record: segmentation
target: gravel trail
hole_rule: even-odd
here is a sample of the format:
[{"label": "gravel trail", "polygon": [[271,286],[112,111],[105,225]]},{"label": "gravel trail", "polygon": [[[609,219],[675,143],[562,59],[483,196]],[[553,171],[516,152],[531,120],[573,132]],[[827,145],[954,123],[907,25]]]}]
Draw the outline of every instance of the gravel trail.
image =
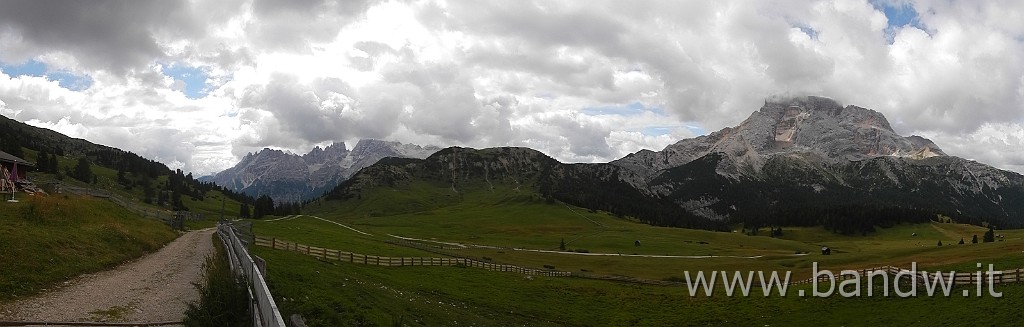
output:
[{"label": "gravel trail", "polygon": [[68,282],[64,286],[28,299],[16,302],[0,309],[0,321],[85,322],[181,322],[188,303],[198,299],[198,293],[191,283],[201,281],[203,271],[202,266],[207,255],[213,253],[212,236],[216,229],[187,232],[155,253],[106,271],[80,276]]}]

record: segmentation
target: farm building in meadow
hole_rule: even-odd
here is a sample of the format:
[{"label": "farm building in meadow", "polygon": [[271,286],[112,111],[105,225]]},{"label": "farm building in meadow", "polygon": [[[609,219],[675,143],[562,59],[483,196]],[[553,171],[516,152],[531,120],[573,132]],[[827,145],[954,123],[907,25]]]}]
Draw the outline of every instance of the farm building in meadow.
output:
[{"label": "farm building in meadow", "polygon": [[22,159],[2,151],[0,151],[0,170],[0,178],[5,180],[9,178],[13,181],[25,179],[28,171],[28,170],[35,165],[23,159]]}]

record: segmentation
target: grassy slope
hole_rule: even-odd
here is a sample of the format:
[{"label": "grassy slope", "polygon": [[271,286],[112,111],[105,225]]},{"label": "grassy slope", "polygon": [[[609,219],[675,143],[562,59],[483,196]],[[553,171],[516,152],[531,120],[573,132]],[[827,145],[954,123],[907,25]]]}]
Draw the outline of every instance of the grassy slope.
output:
[{"label": "grassy slope", "polygon": [[[987,244],[955,245],[962,236],[969,243],[971,235],[985,232],[981,227],[938,223],[894,226],[866,236],[839,236],[820,228],[786,228],[781,238],[647,226],[600,212],[547,203],[534,193],[500,185],[457,193],[443,186],[419,182],[414,184],[375,188],[350,201],[313,203],[303,211],[374,234],[366,237],[341,227],[307,217],[254,224],[255,233],[325,247],[380,255],[434,256],[425,252],[383,244],[390,234],[440,241],[551,250],[564,238],[568,248],[607,253],[642,254],[763,256],[758,258],[666,258],[606,257],[514,251],[506,249],[469,249],[448,251],[531,267],[553,265],[558,269],[661,279],[682,277],[684,271],[792,271],[795,279],[809,278],[813,262],[832,270],[918,263],[921,268],[969,270],[976,262],[993,263],[1003,269],[1024,266],[1024,231],[998,231],[1006,240]],[[801,325],[811,321],[856,325],[873,323],[935,325],[951,321],[968,321],[991,325],[1021,316],[1015,313],[992,315],[984,312],[1002,312],[1004,306],[1019,305],[1024,285],[999,286],[1008,299],[979,298],[857,299],[746,298],[689,298],[682,288],[654,287],[578,279],[540,278],[527,282],[522,275],[457,268],[425,267],[384,268],[321,262],[298,254],[261,248],[254,250],[268,260],[271,283],[285,313],[300,313],[323,326],[364,320],[386,325],[400,318],[410,325],[523,325],[710,325],[740,322],[752,325]],[[816,251],[826,245],[833,248],[833,256],[822,256]],[[804,256],[795,256],[795,252],[810,252]],[[940,239],[945,246],[935,246]]]},{"label": "grassy slope", "polygon": [[[572,255],[491,249],[450,250],[466,255],[492,258],[497,262],[534,267],[552,265],[561,270],[580,271],[660,279],[678,277],[683,270],[793,270],[799,277],[807,277],[814,261],[827,268],[864,268],[882,265],[907,265],[917,261],[922,267],[976,264],[980,259],[986,263],[1006,261],[1005,255],[1024,251],[1024,235],[1005,230],[1006,242],[957,246],[960,236],[969,241],[971,235],[985,232],[981,227],[952,224],[901,225],[866,236],[844,236],[834,234],[821,228],[785,228],[782,238],[648,226],[602,213],[558,204],[548,204],[535,194],[505,186],[457,194],[450,189],[424,183],[415,183],[391,188],[378,188],[365,193],[362,198],[341,202],[314,203],[304,208],[306,212],[342,223],[375,235],[367,237],[337,226],[305,217],[273,222],[257,222],[254,228],[257,234],[331,248],[379,255],[432,255],[381,243],[391,234],[429,240],[556,251],[562,238],[566,241],[568,250],[584,249],[593,253],[694,256],[764,256],[756,259],[732,258],[697,259],[687,258],[650,258]],[[816,254],[822,245],[832,247],[835,254],[827,257]],[[641,247],[634,246],[635,239],[641,241]],[[947,246],[937,247],[939,239]],[[795,253],[811,253],[804,257]]]},{"label": "grassy slope", "polygon": [[[526,278],[521,275],[453,267],[436,268],[428,267],[387,268],[324,262],[309,257],[283,251],[260,248],[255,252],[267,260],[272,289],[284,314],[301,313],[312,326],[355,325],[359,320],[370,324],[389,325],[399,319],[411,326],[470,325],[595,326],[599,325],[632,326],[726,325],[773,326],[806,325],[810,323],[833,325],[911,325],[924,326],[945,325],[952,321],[983,325],[1002,325],[1022,318],[1021,312],[1008,309],[1024,305],[1024,284],[998,286],[1005,298],[920,297],[916,298],[802,298],[794,296],[764,298],[760,294],[750,297],[702,296],[692,297],[681,287],[661,287],[568,278]],[[797,289],[811,290],[808,285]]]},{"label": "grassy slope", "polygon": [[[142,187],[137,187],[127,190],[117,182],[117,170],[97,165],[91,163],[91,169],[97,180],[95,184],[82,182],[68,176],[64,176],[61,182],[76,186],[105,190],[121,196],[127,199],[134,201],[136,205],[154,210],[170,210],[167,206],[161,207],[143,202],[144,194]],[[215,226],[220,216],[222,206],[221,202],[223,195],[217,191],[210,191],[203,200],[193,199],[188,196],[182,196],[182,202],[190,211],[206,215],[207,219],[203,221],[187,221],[186,226],[190,229],[200,229]],[[224,198],[224,217],[229,218],[237,217],[240,211],[240,203],[232,199]],[[57,160],[60,170],[71,169],[77,164],[78,157],[57,156]],[[53,181],[55,175],[35,172],[30,172],[30,179],[38,181]],[[34,161],[38,152],[24,147],[26,160]],[[166,184],[168,176],[160,176],[153,181],[154,186]]]},{"label": "grassy slope", "polygon": [[67,197],[63,196],[31,197],[21,195],[18,203],[0,203],[0,295],[0,301],[6,301],[38,292],[54,284],[80,274],[98,271],[158,249],[178,236],[165,225],[157,221],[142,218],[107,201],[86,197]]}]

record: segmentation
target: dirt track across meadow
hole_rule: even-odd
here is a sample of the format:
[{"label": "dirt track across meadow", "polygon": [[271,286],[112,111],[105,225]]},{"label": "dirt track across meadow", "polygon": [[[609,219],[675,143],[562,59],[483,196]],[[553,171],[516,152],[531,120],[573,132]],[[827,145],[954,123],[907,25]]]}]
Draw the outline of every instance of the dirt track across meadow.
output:
[{"label": "dirt track across meadow", "polygon": [[106,271],[81,276],[52,291],[0,308],[0,321],[77,322],[181,322],[187,305],[198,298],[198,293],[191,283],[201,281],[203,271],[202,266],[207,255],[212,254],[214,249],[211,241],[215,228],[186,233],[154,253]]}]

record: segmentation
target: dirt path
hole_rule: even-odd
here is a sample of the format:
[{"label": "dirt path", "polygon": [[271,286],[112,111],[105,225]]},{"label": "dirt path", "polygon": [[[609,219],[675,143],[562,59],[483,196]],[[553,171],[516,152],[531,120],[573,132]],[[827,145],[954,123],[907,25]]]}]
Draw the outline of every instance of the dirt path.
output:
[{"label": "dirt path", "polygon": [[206,256],[214,251],[211,238],[215,228],[186,233],[157,252],[110,270],[78,277],[59,289],[0,308],[0,321],[76,322],[81,321],[124,322],[158,322],[181,321],[187,304],[198,298],[198,293],[191,283],[200,281],[202,274],[202,266]]}]

